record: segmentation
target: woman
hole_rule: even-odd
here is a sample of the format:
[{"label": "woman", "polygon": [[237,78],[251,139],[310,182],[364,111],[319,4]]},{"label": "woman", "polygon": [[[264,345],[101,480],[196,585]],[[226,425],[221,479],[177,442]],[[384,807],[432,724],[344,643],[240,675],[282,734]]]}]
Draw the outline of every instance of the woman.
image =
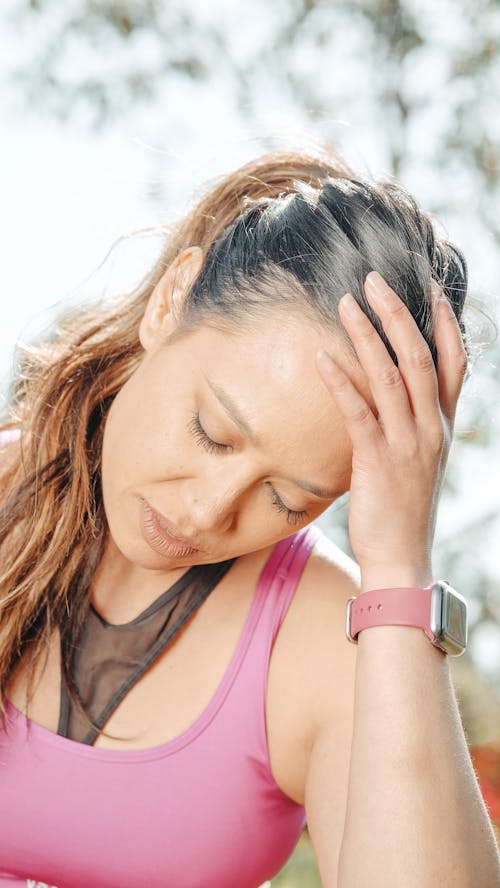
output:
[{"label": "woman", "polygon": [[[461,318],[466,291],[466,265],[460,250],[437,237],[429,218],[399,185],[361,180],[333,155],[316,158],[292,153],[269,153],[215,182],[183,220],[169,228],[162,256],[136,291],[111,305],[68,313],[48,342],[28,351],[13,388],[11,415],[2,428],[21,430],[3,449],[0,697],[4,699],[4,727],[0,744],[0,867],[7,885],[103,886],[258,886],[281,869],[307,821],[324,886],[445,886],[484,888],[500,884],[500,868],[493,832],[473,771],[452,687],[447,655],[415,625],[372,625],[350,645],[345,632],[346,604],[354,596],[383,588],[421,597],[434,581],[431,552],[438,500],[467,360],[466,335]],[[310,523],[345,491],[350,490],[349,532],[355,563]]]}]

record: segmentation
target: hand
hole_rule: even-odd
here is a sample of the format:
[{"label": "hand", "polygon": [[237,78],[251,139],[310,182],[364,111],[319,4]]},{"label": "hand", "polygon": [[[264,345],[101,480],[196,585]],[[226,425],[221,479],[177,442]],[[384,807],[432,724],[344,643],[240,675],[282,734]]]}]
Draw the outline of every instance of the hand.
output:
[{"label": "hand", "polygon": [[452,437],[456,407],[467,366],[467,358],[456,319],[447,299],[433,302],[434,335],[438,356],[437,373],[428,347],[408,309],[379,274],[372,272],[365,281],[365,293],[397,355],[399,368],[395,364],[373,325],[355,300],[352,314],[346,296],[341,299],[339,313],[367,377],[378,414],[377,418],[346,372],[324,351],[318,352],[317,364],[320,375],[340,410],[353,445],[349,516],[349,534],[352,550],[360,568],[363,588],[405,585],[427,585],[432,579],[431,555],[439,496]]}]

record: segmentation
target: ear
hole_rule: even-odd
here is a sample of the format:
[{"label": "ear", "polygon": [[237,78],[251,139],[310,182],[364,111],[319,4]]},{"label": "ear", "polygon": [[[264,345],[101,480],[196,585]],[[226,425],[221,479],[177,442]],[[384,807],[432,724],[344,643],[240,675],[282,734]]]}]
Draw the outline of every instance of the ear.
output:
[{"label": "ear", "polygon": [[162,276],[155,287],[149,299],[139,327],[139,339],[144,349],[148,351],[155,349],[177,326],[176,311],[180,308],[187,293],[202,267],[204,256],[203,252],[199,246],[191,246],[182,251],[174,260]]}]

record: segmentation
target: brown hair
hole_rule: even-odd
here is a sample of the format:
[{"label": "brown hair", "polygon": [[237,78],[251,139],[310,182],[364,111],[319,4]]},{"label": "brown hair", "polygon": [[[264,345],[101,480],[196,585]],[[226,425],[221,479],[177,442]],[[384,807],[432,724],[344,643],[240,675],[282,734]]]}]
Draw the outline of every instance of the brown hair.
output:
[{"label": "brown hair", "polygon": [[85,618],[91,580],[102,555],[107,526],[102,498],[100,472],[104,423],[113,398],[141,362],[142,350],[137,331],[151,293],[174,258],[187,246],[200,245],[206,260],[190,291],[183,323],[189,325],[212,315],[235,320],[285,296],[275,281],[284,279],[293,298],[325,322],[338,326],[336,308],[340,296],[350,289],[383,334],[363,294],[363,278],[371,268],[377,268],[409,306],[434,353],[429,306],[429,288],[432,277],[442,285],[460,321],[468,282],[465,261],[459,250],[436,236],[430,218],[396,182],[374,183],[358,178],[334,152],[323,148],[315,155],[296,152],[270,152],[210,182],[184,218],[160,227],[166,242],[157,262],[134,290],[113,300],[111,305],[84,305],[62,313],[47,340],[35,346],[21,346],[22,356],[11,386],[10,415],[0,426],[1,430],[20,426],[21,438],[1,476],[0,529],[0,702],[19,657],[29,651],[29,692],[31,700],[35,670],[55,626],[61,632],[62,674],[73,697],[77,695],[70,673],[70,657]]}]

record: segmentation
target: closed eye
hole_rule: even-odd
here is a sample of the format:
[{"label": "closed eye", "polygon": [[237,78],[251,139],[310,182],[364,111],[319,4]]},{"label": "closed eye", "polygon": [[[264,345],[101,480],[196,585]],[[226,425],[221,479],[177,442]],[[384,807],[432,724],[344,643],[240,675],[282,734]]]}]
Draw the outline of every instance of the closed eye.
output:
[{"label": "closed eye", "polygon": [[272,502],[277,511],[286,514],[286,519],[287,523],[293,526],[301,522],[305,518],[309,516],[306,510],[291,510],[283,503],[277,492],[271,484],[270,486],[272,494]]},{"label": "closed eye", "polygon": [[[231,452],[233,449],[232,445],[228,445],[217,442],[208,436],[201,424],[198,411],[193,414],[188,426],[189,432],[199,445],[212,454],[222,454]],[[280,513],[285,514],[287,523],[294,526],[309,516],[306,510],[294,510],[290,509],[285,505],[272,485],[268,481],[267,483],[271,491],[271,500],[274,508]]]},{"label": "closed eye", "polygon": [[227,445],[216,442],[207,435],[200,422],[199,414],[197,411],[192,417],[188,427],[191,434],[209,453],[221,453],[233,451],[232,445]]}]

